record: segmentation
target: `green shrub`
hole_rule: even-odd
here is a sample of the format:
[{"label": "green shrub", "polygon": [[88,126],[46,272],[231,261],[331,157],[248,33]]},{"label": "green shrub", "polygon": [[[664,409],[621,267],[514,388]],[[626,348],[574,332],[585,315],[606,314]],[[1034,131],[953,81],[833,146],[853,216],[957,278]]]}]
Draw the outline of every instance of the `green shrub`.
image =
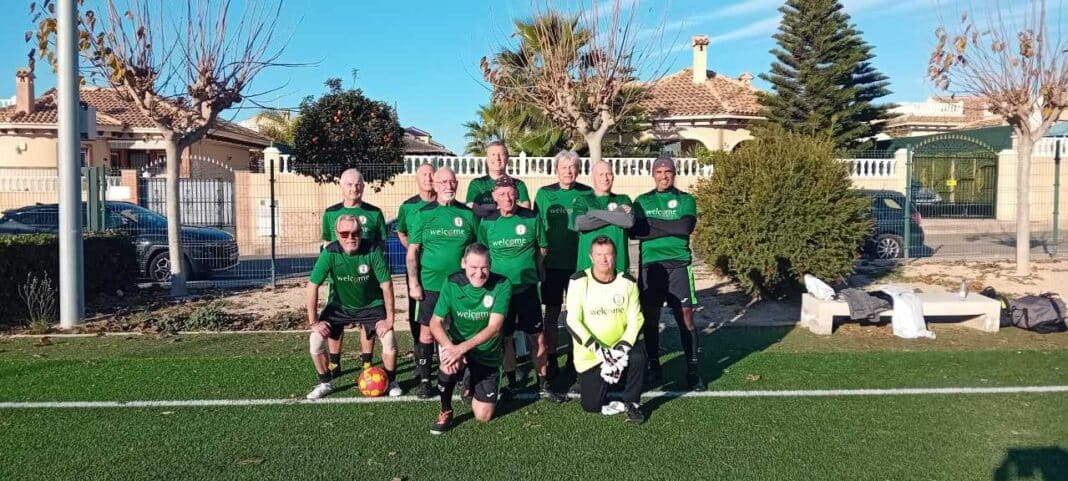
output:
[{"label": "green shrub", "polygon": [[174,334],[185,329],[187,319],[185,315],[174,313],[166,313],[155,319],[156,330],[161,333],[165,333]]},{"label": "green shrub", "polygon": [[[0,285],[0,319],[24,319],[28,315],[25,305],[19,294],[20,283],[13,281],[25,279],[31,274],[38,275],[45,274],[52,279],[59,279],[59,249],[57,236],[48,234],[0,236],[0,278],[9,280]],[[128,286],[136,279],[138,271],[136,251],[131,238],[120,233],[107,232],[85,234],[83,246],[84,270],[84,286],[88,297]]]},{"label": "green shrub", "polygon": [[777,294],[795,285],[803,274],[810,273],[824,280],[834,280],[851,273],[860,243],[870,233],[871,225],[868,214],[868,201],[852,191],[848,165],[835,159],[833,141],[779,131],[765,138],[755,140],[739,151],[718,157],[711,177],[699,181],[694,190],[700,215],[694,241],[696,249],[708,262],[735,279],[752,294]]},{"label": "green shrub", "polygon": [[199,306],[192,311],[186,319],[184,325],[180,330],[191,331],[218,331],[229,327],[231,323],[228,319],[228,316],[222,307],[222,303],[212,302],[205,305]]}]

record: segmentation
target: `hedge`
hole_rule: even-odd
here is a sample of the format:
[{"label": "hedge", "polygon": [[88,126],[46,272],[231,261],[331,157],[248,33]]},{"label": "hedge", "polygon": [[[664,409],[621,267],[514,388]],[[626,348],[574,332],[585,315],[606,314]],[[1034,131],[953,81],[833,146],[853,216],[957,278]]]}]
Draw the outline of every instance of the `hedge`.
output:
[{"label": "hedge", "polygon": [[[19,287],[25,283],[29,273],[47,273],[57,287],[59,276],[59,245],[57,236],[49,234],[0,235],[0,279],[7,279],[0,286],[0,320],[24,319],[26,315],[25,305],[19,295]],[[114,232],[85,234],[83,249],[85,274],[84,281],[86,296],[92,296],[107,292],[112,293],[117,289],[125,287],[133,283],[139,271],[135,246],[129,236]]]},{"label": "hedge", "polygon": [[708,262],[736,280],[751,293],[762,296],[768,294],[776,296],[796,288],[803,274],[810,273],[822,279],[833,282],[851,273],[859,247],[871,230],[868,200],[853,191],[848,164],[837,160],[832,140],[779,131],[767,137],[755,139],[736,152],[721,156],[715,161],[715,175],[698,182],[694,189],[700,215],[693,246]]}]

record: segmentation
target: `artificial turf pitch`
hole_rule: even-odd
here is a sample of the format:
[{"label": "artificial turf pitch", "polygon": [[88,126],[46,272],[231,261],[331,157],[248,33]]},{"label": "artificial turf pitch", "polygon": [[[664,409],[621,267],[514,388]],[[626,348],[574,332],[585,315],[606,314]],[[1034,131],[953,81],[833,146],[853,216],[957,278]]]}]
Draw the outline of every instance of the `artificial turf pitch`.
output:
[{"label": "artificial turf pitch", "polygon": [[[48,479],[579,479],[1068,479],[1068,393],[893,396],[749,398],[653,398],[643,404],[649,420],[642,426],[626,425],[621,418],[581,413],[576,401],[557,406],[531,400],[500,403],[496,420],[480,426],[460,402],[454,403],[461,423],[443,437],[428,434],[438,409],[437,403],[411,401],[379,404],[67,409],[0,409],[0,435],[5,461],[0,463],[0,480]],[[180,335],[174,338],[123,337],[60,339],[41,347],[35,339],[0,339],[0,402],[243,399],[301,398],[315,384],[303,335]],[[979,348],[967,342],[953,343],[954,330],[939,332],[941,343],[855,342],[846,337],[819,338],[784,328],[725,328],[705,337],[703,368],[712,390],[873,389],[937,387],[1068,386],[1068,347],[1061,341],[1014,339],[995,348]],[[669,343],[664,354],[668,391],[681,379],[679,355]],[[356,363],[350,342],[342,384],[354,383]],[[411,364],[403,360],[400,370],[405,387],[411,389]],[[359,396],[352,388],[333,394],[334,398]]]}]

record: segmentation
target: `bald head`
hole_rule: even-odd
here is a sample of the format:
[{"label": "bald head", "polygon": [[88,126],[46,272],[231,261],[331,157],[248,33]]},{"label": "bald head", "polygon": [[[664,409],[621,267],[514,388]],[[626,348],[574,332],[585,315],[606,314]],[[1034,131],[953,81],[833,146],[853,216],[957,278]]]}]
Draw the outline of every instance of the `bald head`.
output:
[{"label": "bald head", "polygon": [[456,176],[450,167],[441,167],[434,172],[433,177],[434,190],[437,194],[437,199],[440,204],[444,205],[454,200],[456,192],[458,186]]},{"label": "bald head", "polygon": [[593,164],[590,171],[591,183],[596,194],[601,195],[611,192],[614,180],[614,176],[612,172],[612,167],[609,163],[602,160]]}]

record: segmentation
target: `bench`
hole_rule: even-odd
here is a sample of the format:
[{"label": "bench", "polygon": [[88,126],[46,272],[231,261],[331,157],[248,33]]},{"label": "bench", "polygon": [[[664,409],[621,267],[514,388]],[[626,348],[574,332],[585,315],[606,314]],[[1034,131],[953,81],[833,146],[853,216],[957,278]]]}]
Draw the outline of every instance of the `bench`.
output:
[{"label": "bench", "polygon": [[[948,316],[968,318],[963,322],[966,326],[988,332],[999,332],[1000,301],[974,293],[969,293],[966,299],[962,301],[957,293],[916,293],[922,302],[924,318]],[[849,307],[845,301],[835,300],[821,300],[808,293],[802,294],[801,323],[815,334],[832,335],[835,316],[849,317]],[[892,309],[881,313],[879,317],[890,317],[893,313]]]}]

